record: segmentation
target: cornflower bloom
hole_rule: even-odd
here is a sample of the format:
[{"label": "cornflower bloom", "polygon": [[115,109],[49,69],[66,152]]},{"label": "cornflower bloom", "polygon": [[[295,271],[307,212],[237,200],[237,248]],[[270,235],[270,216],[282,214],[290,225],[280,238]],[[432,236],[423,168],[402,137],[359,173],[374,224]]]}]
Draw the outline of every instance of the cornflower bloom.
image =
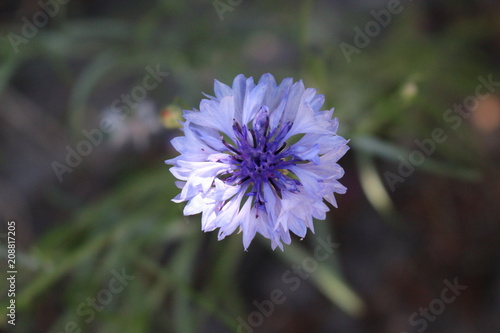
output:
[{"label": "cornflower bloom", "polygon": [[219,228],[218,239],[220,240],[233,233],[238,227],[242,233],[243,245],[246,250],[257,232],[269,239],[273,250],[278,246],[283,250],[282,242],[291,244],[290,231],[301,237],[305,236],[308,228],[314,232],[313,219],[324,220],[329,209],[324,200],[337,207],[334,193],[345,194],[346,188],[338,182],[345,172],[336,162],[348,151],[347,140],[337,134],[338,120],[332,118],[333,110],[319,111],[324,102],[324,97],[311,88],[305,89],[302,81],[295,82],[290,78],[284,79],[278,86],[272,74],[264,74],[256,85],[253,79],[239,75],[235,78],[231,87],[215,80],[215,97],[209,96],[201,101],[199,110],[184,111],[183,136],[172,139],[172,145],[181,155],[165,162],[173,166],[170,170],[179,181],[175,183],[182,191],[172,200],[177,203],[187,201],[183,215],[202,214],[201,222],[203,232],[212,231]]}]

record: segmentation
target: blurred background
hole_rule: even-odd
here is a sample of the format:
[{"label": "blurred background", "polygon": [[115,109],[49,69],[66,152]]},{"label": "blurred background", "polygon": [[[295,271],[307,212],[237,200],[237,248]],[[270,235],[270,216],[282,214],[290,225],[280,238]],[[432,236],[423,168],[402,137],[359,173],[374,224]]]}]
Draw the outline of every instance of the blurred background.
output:
[{"label": "blurred background", "polygon": [[[500,56],[500,2],[492,0],[276,1],[201,0],[179,1],[51,0],[0,1],[0,243],[1,247],[0,330],[20,332],[331,332],[348,333],[472,332],[500,332]],[[316,233],[273,252],[268,241],[258,235],[246,253],[237,234],[218,242],[216,233],[201,233],[199,216],[182,217],[182,206],[169,201],[179,192],[164,160],[177,154],[168,142],[181,134],[178,125],[182,109],[198,108],[203,93],[213,95],[213,79],[229,84],[239,72],[257,79],[269,71],[280,82],[285,76],[300,80],[326,97],[325,109],[335,107],[342,135],[350,140],[351,150],[340,160],[348,193],[338,197],[339,208],[332,208],[326,221],[315,221]],[[7,241],[7,221],[16,221],[16,326],[8,324]],[[336,245],[320,259],[316,248],[329,239]]]}]

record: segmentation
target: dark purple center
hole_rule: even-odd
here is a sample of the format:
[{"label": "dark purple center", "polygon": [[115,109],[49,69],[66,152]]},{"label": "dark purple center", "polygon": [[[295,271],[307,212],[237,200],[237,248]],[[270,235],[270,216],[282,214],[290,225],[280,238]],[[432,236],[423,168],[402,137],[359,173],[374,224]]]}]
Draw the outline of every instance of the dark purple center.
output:
[{"label": "dark purple center", "polygon": [[303,161],[289,153],[291,148],[286,148],[287,143],[283,141],[292,126],[293,122],[288,122],[270,130],[268,108],[263,105],[252,122],[252,128],[249,128],[245,125],[241,126],[236,120],[233,120],[233,128],[236,138],[235,146],[228,143],[222,138],[223,144],[227,147],[232,154],[231,161],[233,172],[224,181],[230,184],[238,184],[251,183],[250,191],[246,194],[249,196],[254,196],[254,207],[264,210],[263,184],[267,182],[273,187],[277,194],[281,197],[281,191],[285,190],[296,193],[300,191],[296,187],[302,184],[297,179],[289,177],[282,173],[297,162]]}]

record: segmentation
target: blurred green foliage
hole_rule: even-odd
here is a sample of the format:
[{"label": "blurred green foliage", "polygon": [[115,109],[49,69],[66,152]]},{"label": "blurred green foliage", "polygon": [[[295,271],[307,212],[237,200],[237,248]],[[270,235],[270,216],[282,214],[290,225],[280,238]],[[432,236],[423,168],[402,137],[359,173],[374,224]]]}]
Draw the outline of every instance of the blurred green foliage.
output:
[{"label": "blurred green foliage", "polygon": [[[273,2],[243,3],[224,15],[224,21],[220,21],[210,1],[161,1],[134,8],[129,5],[111,14],[97,17],[84,17],[72,13],[72,3],[65,6],[53,22],[15,53],[7,40],[1,42],[0,91],[4,90],[17,70],[28,61],[44,61],[54,68],[59,78],[70,89],[65,124],[75,134],[80,132],[87,107],[95,92],[122,78],[136,75],[139,80],[145,67],[159,65],[170,73],[177,86],[175,96],[190,108],[197,107],[202,91],[210,94],[213,77],[228,84],[238,72],[256,78],[268,71],[279,77],[302,78],[308,87],[315,87],[326,96],[326,108],[335,105],[342,135],[350,139],[366,194],[382,215],[390,219],[394,212],[384,182],[375,162],[384,160],[395,163],[413,149],[412,138],[429,138],[432,127],[445,127],[441,115],[459,99],[472,94],[479,75],[489,75],[476,43],[489,34],[487,23],[464,19],[449,26],[438,34],[427,34],[417,27],[425,14],[419,4],[407,9],[348,64],[338,46],[342,40],[352,41],[352,26],[365,24],[371,17],[360,15],[349,21],[337,13],[332,26],[322,14],[325,9],[313,1],[295,2],[300,10],[284,1]],[[188,219],[182,216],[182,207],[169,201],[179,191],[173,186],[174,180],[160,159],[157,168],[137,170],[101,195],[78,208],[71,219],[45,232],[27,252],[19,253],[19,293],[17,299],[20,332],[35,331],[36,321],[25,320],[40,313],[40,307],[48,304],[58,311],[51,332],[63,332],[66,324],[73,321],[85,332],[137,332],[154,331],[198,332],[205,319],[214,317],[230,329],[236,330],[236,318],[247,313],[236,277],[243,255],[240,236],[232,236],[222,242],[211,242],[201,259],[202,241],[198,218]],[[446,131],[450,137],[420,169],[473,180],[479,176],[474,143],[466,125],[455,131]],[[352,316],[359,316],[364,305],[344,280],[338,266],[331,263],[321,264],[312,281],[328,299]],[[123,270],[136,278],[88,323],[76,312],[80,304],[106,287],[113,270]],[[288,264],[299,263],[309,253],[307,248],[293,243],[284,253],[276,252],[277,258]],[[252,52],[266,52],[266,38],[281,46],[280,57],[268,62],[252,59]],[[320,234],[332,234],[327,224],[317,223]],[[152,95],[165,104],[169,103],[160,90]],[[3,28],[4,32],[19,28],[20,22]],[[6,316],[0,318],[0,327],[6,328]]]}]

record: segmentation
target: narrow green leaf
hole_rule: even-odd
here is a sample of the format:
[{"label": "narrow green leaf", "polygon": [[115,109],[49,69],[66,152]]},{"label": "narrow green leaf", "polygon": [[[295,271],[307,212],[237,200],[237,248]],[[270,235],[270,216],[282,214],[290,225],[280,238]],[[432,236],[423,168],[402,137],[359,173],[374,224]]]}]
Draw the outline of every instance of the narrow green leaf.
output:
[{"label": "narrow green leaf", "polygon": [[[330,301],[344,311],[353,318],[359,318],[365,310],[365,304],[356,293],[341,276],[340,273],[324,263],[317,261],[318,268],[311,272],[312,281],[319,291],[323,293]],[[276,251],[275,253],[281,258],[292,265],[302,265],[303,260],[313,256],[308,253],[298,245],[293,243],[286,247],[285,251]]]}]

